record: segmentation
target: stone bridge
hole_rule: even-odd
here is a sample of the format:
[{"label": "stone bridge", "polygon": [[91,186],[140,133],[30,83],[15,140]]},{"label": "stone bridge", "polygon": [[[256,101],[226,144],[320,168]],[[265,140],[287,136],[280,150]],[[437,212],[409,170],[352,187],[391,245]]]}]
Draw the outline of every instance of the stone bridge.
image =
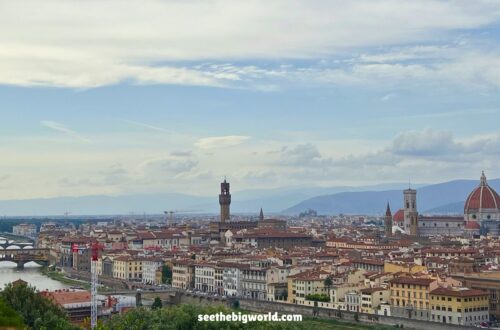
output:
[{"label": "stone bridge", "polygon": [[18,268],[23,268],[25,263],[33,261],[41,264],[48,264],[50,255],[49,249],[0,249],[0,261],[8,261],[15,262]]},{"label": "stone bridge", "polygon": [[21,243],[17,242],[11,242],[9,243],[8,241],[0,240],[0,250],[11,249],[18,249],[33,248],[33,243],[29,242],[25,242]]}]

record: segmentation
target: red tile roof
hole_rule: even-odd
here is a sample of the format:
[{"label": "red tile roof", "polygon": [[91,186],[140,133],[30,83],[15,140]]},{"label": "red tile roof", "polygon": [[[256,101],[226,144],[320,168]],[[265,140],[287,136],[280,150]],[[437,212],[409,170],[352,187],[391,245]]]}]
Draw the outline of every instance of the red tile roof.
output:
[{"label": "red tile roof", "polygon": [[430,294],[435,295],[449,296],[460,297],[465,297],[484,296],[488,296],[489,294],[488,292],[480,290],[470,289],[458,289],[460,290],[445,288],[438,288],[430,292]]},{"label": "red tile roof", "polygon": [[89,291],[76,291],[62,290],[58,290],[52,292],[44,291],[40,293],[40,294],[53,300],[57,304],[63,306],[66,304],[90,302],[91,298]]}]

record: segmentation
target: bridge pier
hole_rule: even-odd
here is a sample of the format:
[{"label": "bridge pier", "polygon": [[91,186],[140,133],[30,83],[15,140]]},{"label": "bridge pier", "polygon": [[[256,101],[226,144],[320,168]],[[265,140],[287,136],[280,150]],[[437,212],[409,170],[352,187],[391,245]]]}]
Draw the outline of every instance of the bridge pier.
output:
[{"label": "bridge pier", "polygon": [[24,269],[24,266],[25,262],[23,261],[17,261],[17,269]]}]

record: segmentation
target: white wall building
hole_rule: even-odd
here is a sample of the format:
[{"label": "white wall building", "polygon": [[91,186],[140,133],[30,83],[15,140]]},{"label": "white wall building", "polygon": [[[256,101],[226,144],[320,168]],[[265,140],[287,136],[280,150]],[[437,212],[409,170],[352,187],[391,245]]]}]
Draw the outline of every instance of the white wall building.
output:
[{"label": "white wall building", "polygon": [[146,284],[153,285],[157,285],[161,284],[161,276],[157,275],[159,271],[161,273],[164,262],[160,259],[145,259],[147,260],[143,260],[142,265],[143,276],[142,277],[142,282]]},{"label": "white wall building", "polygon": [[241,278],[242,274],[241,270],[237,267],[233,266],[225,266],[223,270],[223,293],[225,296],[232,297],[240,296],[241,290]]},{"label": "white wall building", "polygon": [[195,264],[195,289],[204,292],[215,293],[215,265],[209,264]]}]

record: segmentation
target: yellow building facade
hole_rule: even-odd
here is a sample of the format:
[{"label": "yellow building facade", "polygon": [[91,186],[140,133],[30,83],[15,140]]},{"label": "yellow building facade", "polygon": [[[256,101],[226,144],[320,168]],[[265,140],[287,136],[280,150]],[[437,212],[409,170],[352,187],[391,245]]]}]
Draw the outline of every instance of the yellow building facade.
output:
[{"label": "yellow building facade", "polygon": [[430,293],[431,321],[466,326],[477,326],[489,322],[489,293],[485,291],[463,288],[437,288]]}]

